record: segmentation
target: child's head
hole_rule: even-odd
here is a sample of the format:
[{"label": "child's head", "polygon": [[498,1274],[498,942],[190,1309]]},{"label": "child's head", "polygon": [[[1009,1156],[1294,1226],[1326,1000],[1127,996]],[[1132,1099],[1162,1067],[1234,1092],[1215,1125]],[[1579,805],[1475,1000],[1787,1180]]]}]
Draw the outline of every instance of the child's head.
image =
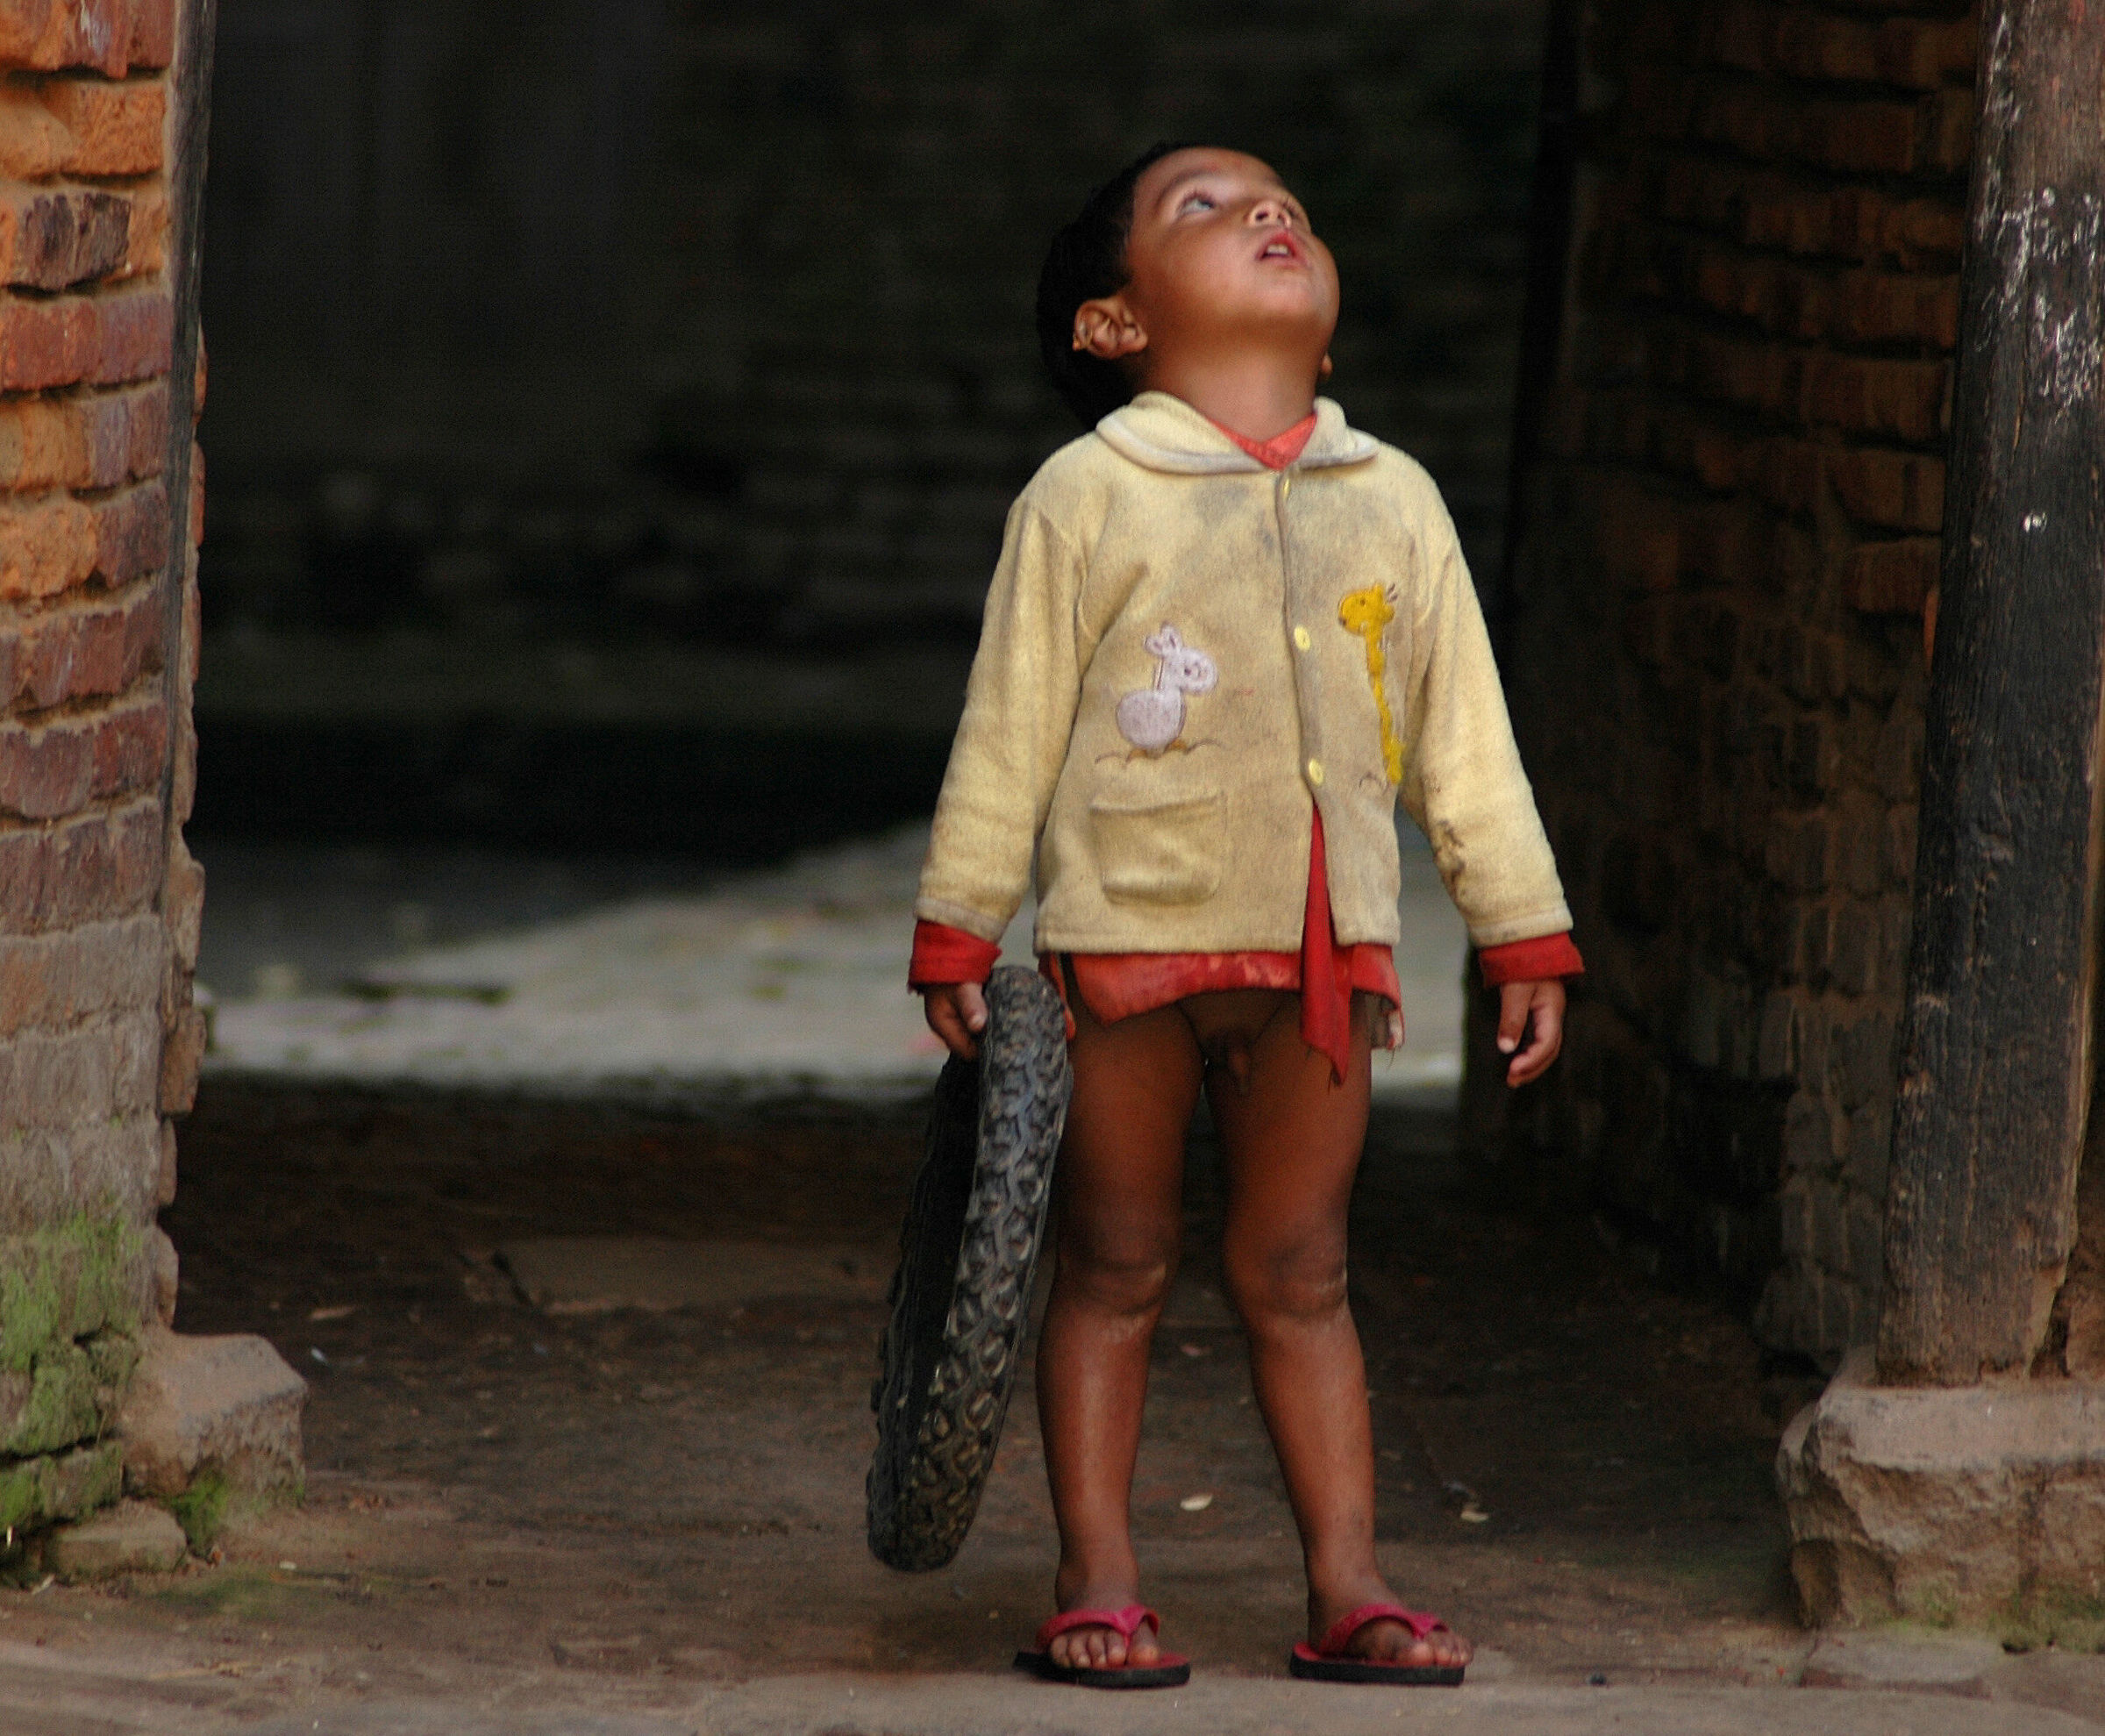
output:
[{"label": "child's head", "polygon": [[1299,204],[1268,166],[1246,154],[1215,147],[1161,144],[1141,154],[1090,195],[1078,217],[1054,237],[1038,285],[1037,325],[1042,360],[1057,390],[1087,426],[1127,402],[1154,377],[1202,353],[1259,347],[1295,367],[1305,355],[1311,382],[1324,370],[1339,303],[1335,265]]}]

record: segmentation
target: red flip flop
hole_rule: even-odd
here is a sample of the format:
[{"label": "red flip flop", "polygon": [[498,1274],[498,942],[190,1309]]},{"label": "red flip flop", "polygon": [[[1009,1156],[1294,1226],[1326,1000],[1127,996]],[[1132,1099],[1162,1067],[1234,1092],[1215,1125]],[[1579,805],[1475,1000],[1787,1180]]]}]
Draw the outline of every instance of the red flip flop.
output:
[{"label": "red flip flop", "polygon": [[1043,1625],[1037,1635],[1038,1651],[1017,1653],[1015,1666],[1048,1682],[1108,1690],[1134,1690],[1182,1686],[1189,1681],[1190,1668],[1187,1659],[1165,1654],[1155,1665],[1107,1668],[1063,1666],[1050,1656],[1049,1645],[1059,1635],[1080,1627],[1100,1626],[1113,1629],[1130,1641],[1143,1624],[1159,1634],[1160,1621],[1154,1611],[1137,1603],[1117,1611],[1079,1609],[1055,1615]]},{"label": "red flip flop", "polygon": [[1347,1655],[1345,1648],[1363,1627],[1379,1620],[1394,1620],[1406,1625],[1419,1640],[1436,1632],[1451,1631],[1447,1623],[1438,1617],[1389,1603],[1371,1603],[1351,1611],[1331,1626],[1317,1647],[1296,1643],[1288,1661],[1291,1675],[1306,1680],[1345,1683],[1385,1683],[1400,1686],[1460,1686],[1466,1666],[1422,1666],[1375,1661]]}]

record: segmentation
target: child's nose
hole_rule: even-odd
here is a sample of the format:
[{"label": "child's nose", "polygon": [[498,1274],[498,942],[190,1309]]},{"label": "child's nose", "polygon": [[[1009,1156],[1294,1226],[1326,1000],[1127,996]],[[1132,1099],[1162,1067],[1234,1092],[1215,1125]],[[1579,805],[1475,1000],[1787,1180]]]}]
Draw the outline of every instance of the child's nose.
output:
[{"label": "child's nose", "polygon": [[1255,226],[1291,225],[1292,220],[1291,210],[1281,199],[1264,198],[1256,202],[1252,208],[1250,220]]}]

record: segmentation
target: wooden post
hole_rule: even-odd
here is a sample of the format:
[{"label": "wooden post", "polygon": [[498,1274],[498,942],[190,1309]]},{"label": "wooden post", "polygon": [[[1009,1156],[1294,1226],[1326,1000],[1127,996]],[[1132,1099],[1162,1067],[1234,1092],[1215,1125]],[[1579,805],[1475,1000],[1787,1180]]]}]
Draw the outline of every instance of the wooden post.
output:
[{"label": "wooden post", "polygon": [[2105,654],[2105,318],[2101,318],[2105,201],[2105,3],[2094,0],[1993,0],[1985,7],[1937,639],[1930,683],[1913,933],[1886,1223],[1887,1290],[1878,1350],[1883,1382],[1952,1385],[2027,1369],[2040,1346],[2074,1234],[2074,1192],[2087,1104],[2098,845],[2101,654]]}]

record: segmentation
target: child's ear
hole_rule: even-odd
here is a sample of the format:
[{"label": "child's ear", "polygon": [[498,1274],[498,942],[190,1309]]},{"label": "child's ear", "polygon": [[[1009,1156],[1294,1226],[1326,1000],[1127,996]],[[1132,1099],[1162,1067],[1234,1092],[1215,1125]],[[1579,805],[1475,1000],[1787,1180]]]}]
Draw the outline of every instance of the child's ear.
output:
[{"label": "child's ear", "polygon": [[1318,371],[1318,382],[1328,382],[1333,372],[1333,363],[1331,355],[1326,352],[1320,362]]},{"label": "child's ear", "polygon": [[1085,302],[1076,311],[1072,346],[1105,361],[1115,361],[1142,352],[1149,339],[1129,304],[1119,295]]}]

